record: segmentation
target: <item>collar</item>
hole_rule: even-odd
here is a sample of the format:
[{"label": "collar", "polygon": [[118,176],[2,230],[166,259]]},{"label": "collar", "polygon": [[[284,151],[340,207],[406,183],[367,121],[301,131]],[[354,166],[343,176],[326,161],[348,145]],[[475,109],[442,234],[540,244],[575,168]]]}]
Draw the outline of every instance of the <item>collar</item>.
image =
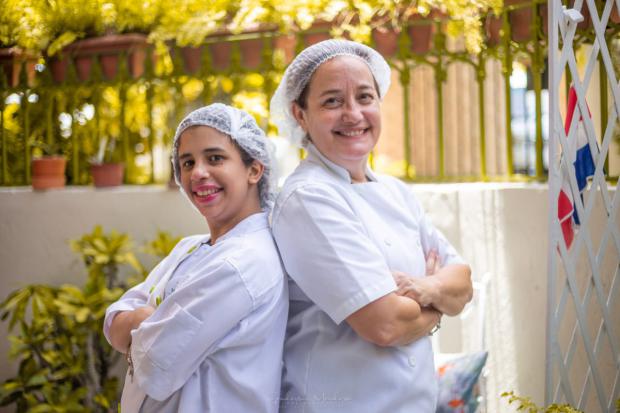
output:
[{"label": "collar", "polygon": [[[323,166],[340,180],[343,180],[350,184],[352,183],[350,173],[343,167],[330,160],[325,156],[310,142],[308,142],[305,148],[308,154],[307,158],[309,162],[319,163]],[[365,167],[365,174],[370,182],[376,182],[377,178],[375,174],[367,164]]]},{"label": "collar", "polygon": [[[250,232],[252,232],[266,228],[268,228],[268,214],[265,212],[259,212],[251,215],[240,221],[237,225],[220,237],[218,239],[216,245],[225,240],[229,238],[241,235]],[[202,241],[207,243],[210,239],[210,236],[208,236]]]}]

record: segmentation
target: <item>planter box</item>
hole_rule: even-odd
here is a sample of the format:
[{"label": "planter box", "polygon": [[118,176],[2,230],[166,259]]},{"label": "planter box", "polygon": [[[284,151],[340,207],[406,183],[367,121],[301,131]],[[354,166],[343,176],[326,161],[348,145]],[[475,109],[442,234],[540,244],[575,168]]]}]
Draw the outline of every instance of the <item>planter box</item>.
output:
[{"label": "planter box", "polygon": [[93,58],[98,58],[105,81],[117,78],[121,55],[125,57],[129,74],[134,78],[140,77],[144,72],[144,62],[147,46],[146,35],[140,34],[121,34],[119,35],[107,35],[77,41],[65,47],[57,56],[49,57],[48,61],[54,82],[61,83],[66,81],[66,72],[71,59],[75,65],[79,81],[88,81],[91,77]]},{"label": "planter box", "polygon": [[[26,52],[16,47],[10,48],[0,48],[0,76],[4,76],[6,83],[9,87],[15,87],[19,86],[21,70],[26,70],[27,74],[27,86],[33,86],[35,75],[35,67],[38,57],[32,53]],[[0,84],[2,84],[2,80],[0,80]]]}]

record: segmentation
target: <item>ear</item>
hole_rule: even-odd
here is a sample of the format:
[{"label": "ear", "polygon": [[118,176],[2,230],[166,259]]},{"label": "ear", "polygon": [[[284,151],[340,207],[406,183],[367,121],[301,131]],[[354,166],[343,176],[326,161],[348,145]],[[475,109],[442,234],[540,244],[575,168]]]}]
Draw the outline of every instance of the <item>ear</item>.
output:
[{"label": "ear", "polygon": [[259,182],[263,175],[264,171],[264,165],[261,163],[255,160],[253,160],[251,165],[248,168],[248,182],[251,184],[256,184]]},{"label": "ear", "polygon": [[294,117],[298,123],[307,134],[308,132],[306,114],[303,108],[300,107],[297,103],[298,102],[293,102],[292,105],[292,113]]}]

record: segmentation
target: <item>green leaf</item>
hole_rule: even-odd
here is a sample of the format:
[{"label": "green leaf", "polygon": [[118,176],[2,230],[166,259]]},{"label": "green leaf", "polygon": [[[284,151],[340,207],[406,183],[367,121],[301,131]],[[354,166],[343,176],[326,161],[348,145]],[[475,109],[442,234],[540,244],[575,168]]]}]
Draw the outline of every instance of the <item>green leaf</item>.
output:
[{"label": "green leaf", "polygon": [[102,394],[98,394],[94,396],[94,401],[98,404],[107,409],[110,408],[110,401]]},{"label": "green leaf", "polygon": [[86,307],[82,307],[76,312],[75,317],[76,321],[80,323],[81,323],[85,322],[90,314],[90,310]]},{"label": "green leaf", "polygon": [[47,52],[49,56],[53,56],[55,54],[67,45],[73,42],[78,38],[84,35],[76,33],[69,31],[64,33],[51,43],[48,47]]}]

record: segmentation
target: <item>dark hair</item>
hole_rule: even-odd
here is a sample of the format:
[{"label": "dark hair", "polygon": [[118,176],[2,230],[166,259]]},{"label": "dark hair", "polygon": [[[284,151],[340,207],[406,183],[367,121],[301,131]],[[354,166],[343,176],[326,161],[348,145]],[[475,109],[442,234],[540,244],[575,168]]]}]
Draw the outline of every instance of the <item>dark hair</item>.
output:
[{"label": "dark hair", "polygon": [[239,151],[241,159],[245,166],[247,167],[251,166],[251,165],[255,159],[250,156],[238,143],[235,139],[232,139],[232,137],[228,136],[232,143],[235,148]]}]

